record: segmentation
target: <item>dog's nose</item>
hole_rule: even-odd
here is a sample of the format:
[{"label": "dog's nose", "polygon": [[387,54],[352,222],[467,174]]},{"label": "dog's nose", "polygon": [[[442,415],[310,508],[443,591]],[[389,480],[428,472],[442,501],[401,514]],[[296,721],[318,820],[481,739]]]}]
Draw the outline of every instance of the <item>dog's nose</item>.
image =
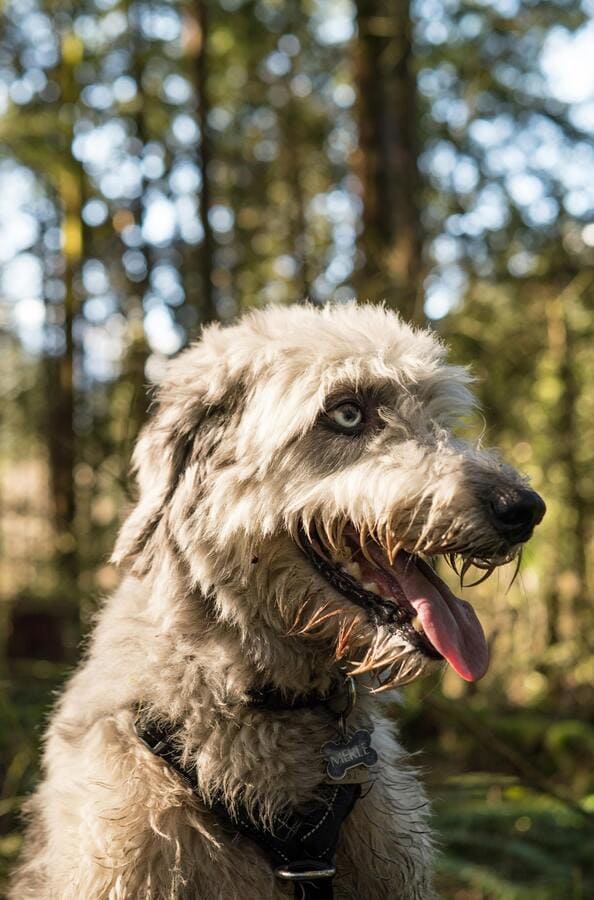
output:
[{"label": "dog's nose", "polygon": [[491,495],[490,502],[490,511],[493,522],[498,531],[509,540],[518,543],[527,541],[531,535],[534,528],[542,519],[546,511],[546,506],[539,494],[532,490],[524,488],[515,488],[510,491],[499,491]]}]

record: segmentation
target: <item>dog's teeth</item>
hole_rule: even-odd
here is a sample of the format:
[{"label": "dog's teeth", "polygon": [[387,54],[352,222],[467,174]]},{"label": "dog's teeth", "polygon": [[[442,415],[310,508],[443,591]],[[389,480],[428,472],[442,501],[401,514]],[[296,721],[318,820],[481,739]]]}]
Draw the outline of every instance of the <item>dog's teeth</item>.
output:
[{"label": "dog's teeth", "polygon": [[345,568],[348,573],[357,580],[360,581],[361,577],[361,570],[359,564],[355,562],[345,564]]},{"label": "dog's teeth", "polygon": [[419,617],[418,615],[413,618],[410,623],[414,629],[419,633],[424,633],[424,630]]},{"label": "dog's teeth", "polygon": [[364,582],[362,586],[366,590],[372,592],[377,593],[377,587],[375,583],[373,582]]}]

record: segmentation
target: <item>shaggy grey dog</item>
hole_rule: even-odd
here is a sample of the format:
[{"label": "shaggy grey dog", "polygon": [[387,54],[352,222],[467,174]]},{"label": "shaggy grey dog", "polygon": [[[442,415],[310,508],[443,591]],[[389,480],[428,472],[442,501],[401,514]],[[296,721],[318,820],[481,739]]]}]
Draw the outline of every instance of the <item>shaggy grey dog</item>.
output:
[{"label": "shaggy grey dog", "polygon": [[[321,748],[359,729],[370,734],[378,759],[370,770],[359,763],[344,781],[371,780],[342,825],[336,863],[335,898],[425,900],[435,897],[431,886],[432,846],[425,795],[396,738],[394,724],[382,718],[379,691],[402,684],[447,662],[467,681],[482,677],[489,663],[485,637],[470,604],[457,599],[422,558],[440,555],[489,570],[515,557],[545,508],[519,475],[488,452],[455,438],[450,428],[472,404],[467,371],[445,364],[443,347],[431,333],[410,328],[385,308],[351,304],[318,310],[305,306],[255,311],[230,328],[213,327],[173,362],[158,392],[157,411],[140,436],[134,456],[140,498],[121,530],[113,559],[128,573],[99,616],[86,658],[64,692],[46,735],[42,782],[27,807],[30,821],[21,864],[9,895],[12,900],[260,900],[292,897],[292,886],[278,877],[257,843],[226,828],[216,806],[273,830],[286,809],[299,810],[320,797],[330,777]],[[169,729],[180,765],[194,776],[193,787],[137,737],[138,722]],[[349,674],[357,685],[357,701],[345,724],[330,701]],[[286,701],[271,707],[253,700],[259,690]]]}]

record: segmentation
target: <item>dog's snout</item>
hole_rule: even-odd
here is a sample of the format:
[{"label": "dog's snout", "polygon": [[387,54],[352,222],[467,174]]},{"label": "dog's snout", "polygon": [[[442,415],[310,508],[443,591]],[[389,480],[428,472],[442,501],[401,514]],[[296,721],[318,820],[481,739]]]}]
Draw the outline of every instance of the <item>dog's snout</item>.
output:
[{"label": "dog's snout", "polygon": [[524,488],[510,490],[503,492],[498,491],[490,496],[490,511],[493,522],[498,531],[514,542],[522,542],[528,540],[534,528],[542,519],[546,511],[546,506],[539,494],[532,490]]}]

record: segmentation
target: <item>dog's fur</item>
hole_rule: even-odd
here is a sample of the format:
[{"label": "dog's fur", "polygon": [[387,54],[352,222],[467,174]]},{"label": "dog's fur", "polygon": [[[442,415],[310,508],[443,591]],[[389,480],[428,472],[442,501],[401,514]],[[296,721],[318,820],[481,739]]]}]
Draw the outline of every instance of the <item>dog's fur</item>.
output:
[{"label": "dog's fur", "polygon": [[[370,692],[375,674],[388,672],[387,683],[400,684],[437,665],[392,631],[376,625],[317,575],[298,546],[298,527],[317,526],[331,544],[340,542],[340,524],[348,521],[385,543],[394,533],[407,550],[456,552],[490,566],[514,555],[492,531],[481,500],[487,487],[523,483],[494,457],[453,437],[450,427],[472,405],[467,371],[445,364],[442,344],[427,331],[413,330],[384,308],[350,304],[317,310],[306,305],[252,312],[231,328],[209,327],[201,340],[173,361],[158,392],[157,411],[143,432],[134,451],[140,499],[121,530],[113,559],[129,571],[99,616],[87,657],[63,694],[46,735],[43,781],[27,807],[30,820],[22,861],[9,895],[12,900],[262,900],[293,895],[274,878],[269,863],[249,840],[230,841],[207,806],[210,797],[223,796],[230,810],[238,803],[264,817],[314,798],[322,776],[319,747],[336,734],[336,723],[325,707],[273,712],[247,703],[249,690],[271,683],[288,692],[325,691],[340,668],[360,673],[359,699],[349,723],[352,727],[374,724],[373,744],[381,757],[373,786],[342,827],[335,889],[337,898],[420,900],[431,899],[432,846],[425,795],[395,736],[395,725],[382,717],[378,699]],[[178,723],[178,742],[187,766],[195,763],[202,800],[140,743],[132,728],[139,707],[146,719]],[[321,419],[330,404],[354,392],[372,397],[376,427],[356,439],[331,431]]]}]

